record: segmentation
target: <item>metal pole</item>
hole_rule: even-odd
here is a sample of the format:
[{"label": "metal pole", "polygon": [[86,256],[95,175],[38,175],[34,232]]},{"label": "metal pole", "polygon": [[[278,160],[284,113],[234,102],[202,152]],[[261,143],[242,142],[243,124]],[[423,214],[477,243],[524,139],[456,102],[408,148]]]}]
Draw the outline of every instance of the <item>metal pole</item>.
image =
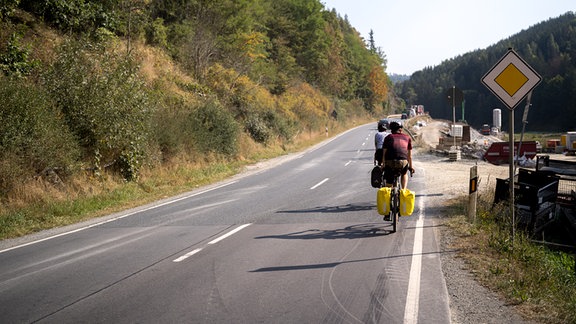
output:
[{"label": "metal pole", "polygon": [[523,138],[526,124],[528,123],[527,118],[529,110],[531,104],[530,103],[531,99],[532,91],[528,93],[526,101],[526,105],[524,111],[522,122],[522,129],[516,156],[517,157],[515,165],[514,174],[515,174],[517,163],[518,165],[519,156],[523,142]]},{"label": "metal pole", "polygon": [[453,137],[454,149],[456,149],[456,143],[455,128],[456,124],[455,105],[455,84],[452,89],[452,95],[453,113],[453,121],[452,132],[451,132]]},{"label": "metal pole", "polygon": [[512,248],[514,248],[515,226],[515,220],[514,205],[515,201],[514,192],[514,146],[514,110],[510,108],[509,129],[509,198],[510,196],[509,202],[510,212],[512,220]]}]

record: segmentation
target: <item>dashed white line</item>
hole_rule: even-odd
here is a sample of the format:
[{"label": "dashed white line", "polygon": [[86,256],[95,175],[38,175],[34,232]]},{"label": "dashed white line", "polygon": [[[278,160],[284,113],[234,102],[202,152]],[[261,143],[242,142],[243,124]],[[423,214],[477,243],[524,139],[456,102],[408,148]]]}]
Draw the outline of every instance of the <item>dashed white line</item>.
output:
[{"label": "dashed white line", "polygon": [[185,254],[186,255],[181,256],[173,261],[174,262],[180,262],[197,253],[201,251],[203,249],[199,248],[192,251]]},{"label": "dashed white line", "polygon": [[[251,223],[249,223],[240,226],[226,233],[207,243],[209,245],[214,244],[230,236],[247,227],[251,225]],[[203,248],[198,248],[185,254],[173,260],[173,262],[178,263],[203,250]]]},{"label": "dashed white line", "polygon": [[249,223],[240,226],[229,232],[207,243],[210,245],[210,244],[214,244],[230,236],[247,227],[251,225],[251,223]]},{"label": "dashed white line", "polygon": [[313,190],[320,186],[329,180],[329,178],[326,178],[317,184],[311,187],[310,190]]}]

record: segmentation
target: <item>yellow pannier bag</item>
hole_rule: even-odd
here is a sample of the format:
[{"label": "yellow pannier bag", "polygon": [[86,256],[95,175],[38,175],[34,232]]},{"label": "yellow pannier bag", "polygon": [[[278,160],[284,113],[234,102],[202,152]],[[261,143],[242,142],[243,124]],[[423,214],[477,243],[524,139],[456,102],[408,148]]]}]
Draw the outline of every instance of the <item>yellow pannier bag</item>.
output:
[{"label": "yellow pannier bag", "polygon": [[382,215],[388,215],[390,212],[391,191],[391,187],[382,187],[384,188],[380,188],[377,192],[377,209],[379,214]]},{"label": "yellow pannier bag", "polygon": [[415,193],[412,191],[408,189],[401,189],[400,192],[400,215],[403,216],[411,216],[414,210],[415,200]]}]

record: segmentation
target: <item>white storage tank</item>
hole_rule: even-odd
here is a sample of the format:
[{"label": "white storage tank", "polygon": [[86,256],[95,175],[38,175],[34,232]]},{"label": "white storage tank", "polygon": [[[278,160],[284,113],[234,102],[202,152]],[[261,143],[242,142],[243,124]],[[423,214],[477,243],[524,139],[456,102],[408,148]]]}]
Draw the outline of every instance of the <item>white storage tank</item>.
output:
[{"label": "white storage tank", "polygon": [[497,109],[493,109],[493,125],[491,126],[498,128],[498,130],[501,130],[502,123],[501,120],[501,109],[495,108]]}]

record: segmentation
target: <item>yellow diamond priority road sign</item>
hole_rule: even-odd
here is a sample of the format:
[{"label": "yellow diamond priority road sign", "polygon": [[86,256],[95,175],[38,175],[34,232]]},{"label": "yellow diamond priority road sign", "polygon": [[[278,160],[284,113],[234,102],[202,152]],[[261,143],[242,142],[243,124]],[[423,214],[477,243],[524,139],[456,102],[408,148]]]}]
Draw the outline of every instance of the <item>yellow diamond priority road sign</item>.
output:
[{"label": "yellow diamond priority road sign", "polygon": [[518,103],[541,82],[541,78],[525,61],[521,59],[515,51],[509,50],[495,66],[481,79],[482,83],[496,95],[509,109],[513,110]]}]

